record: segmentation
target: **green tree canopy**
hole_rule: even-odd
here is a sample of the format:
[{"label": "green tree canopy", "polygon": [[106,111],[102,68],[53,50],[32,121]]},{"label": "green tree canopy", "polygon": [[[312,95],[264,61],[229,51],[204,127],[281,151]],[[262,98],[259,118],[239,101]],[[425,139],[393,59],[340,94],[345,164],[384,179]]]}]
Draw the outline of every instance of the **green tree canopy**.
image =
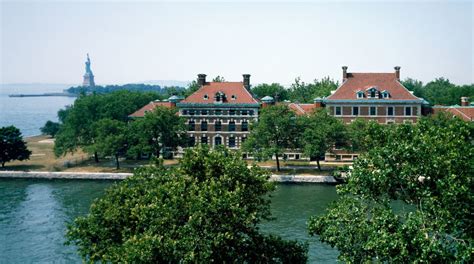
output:
[{"label": "green tree canopy", "polygon": [[270,218],[269,198],[267,194],[274,189],[274,185],[268,181],[269,175],[262,169],[255,166],[248,168],[246,163],[240,158],[240,154],[224,150],[210,150],[206,147],[201,146],[186,151],[179,167],[166,169],[160,164],[139,169],[129,178],[107,190],[105,196],[95,201],[92,205],[88,215],[76,219],[68,228],[67,235],[69,242],[77,245],[80,254],[84,260],[120,263],[306,263],[307,247],[294,241],[286,241],[278,237],[261,234],[257,226],[262,220]]},{"label": "green tree canopy", "polygon": [[[371,149],[357,160],[346,184],[337,188],[341,198],[331,205],[325,215],[311,218],[309,224],[310,234],[319,235],[320,240],[340,250],[339,260],[358,263],[376,261],[394,263],[472,263],[473,227],[472,209],[474,204],[473,194],[474,154],[472,125],[457,118],[439,116],[432,119],[424,118],[415,125],[401,124],[389,133],[389,139],[385,144]],[[395,210],[393,200],[406,205],[407,209]]]},{"label": "green tree canopy", "polygon": [[98,152],[103,154],[105,156],[114,156],[116,163],[116,168],[119,169],[120,167],[119,161],[119,157],[125,155],[129,146],[128,147],[129,139],[128,129],[126,123],[117,120],[107,119],[101,119],[93,124],[92,128],[94,132],[94,137],[95,139],[93,144],[86,147],[86,150],[90,153]]},{"label": "green tree canopy", "polygon": [[[56,137],[54,151],[57,156],[63,155],[69,152],[73,152],[80,148],[86,148],[96,143],[95,138],[94,123],[102,119],[110,119],[125,122],[128,120],[128,116],[135,111],[151,101],[157,98],[157,94],[151,93],[146,93],[123,91],[112,92],[114,93],[103,94],[81,95],[73,104],[65,110],[58,113],[63,123],[60,128]],[[96,161],[98,161],[98,154],[95,152]]]},{"label": "green tree canopy", "polygon": [[365,152],[377,146],[381,146],[385,145],[388,139],[388,132],[396,125],[384,125],[377,122],[378,121],[364,119],[362,118],[358,118],[346,126],[346,135],[347,143],[346,145],[351,151],[356,152]]},{"label": "green tree canopy", "polygon": [[300,132],[295,114],[287,105],[283,104],[281,105],[276,105],[263,108],[259,114],[259,120],[251,125],[250,134],[248,138],[244,143],[243,148],[246,151],[252,153],[255,158],[259,160],[265,160],[270,159],[275,155],[278,172],[280,169],[279,157],[283,154],[285,150],[297,147],[298,145],[298,133]]},{"label": "green tree canopy", "polygon": [[6,162],[9,162],[13,160],[25,160],[30,158],[31,152],[27,148],[26,144],[23,140],[21,133],[19,129],[13,126],[6,127],[0,127],[0,163],[2,164],[2,168],[4,168]]},{"label": "green tree canopy", "polygon": [[295,82],[291,86],[289,92],[289,97],[290,101],[294,102],[305,103],[313,103],[314,99],[318,97],[324,97],[330,95],[331,90],[336,90],[338,86],[338,82],[334,80],[329,77],[325,77],[321,80],[315,79],[313,83],[304,83],[299,77],[295,79]]},{"label": "green tree canopy", "polygon": [[266,96],[270,96],[274,98],[275,100],[280,101],[284,101],[289,99],[289,93],[287,89],[286,89],[281,85],[277,83],[267,84],[263,83],[265,84],[261,84],[251,87],[251,91],[254,95],[260,99]]},{"label": "green tree canopy", "polygon": [[213,79],[212,78],[212,82],[224,82],[226,81],[225,78],[219,75],[217,76]]},{"label": "green tree canopy", "polygon": [[314,112],[308,116],[303,116],[299,118],[301,124],[300,126],[303,130],[301,137],[301,144],[304,154],[311,158],[311,160],[316,160],[318,165],[318,169],[321,170],[320,161],[322,156],[324,158],[325,153],[331,151],[338,142],[343,142],[345,135],[345,126],[340,120],[328,114],[326,110],[322,109]]},{"label": "green tree canopy", "polygon": [[55,136],[59,130],[60,126],[60,124],[56,122],[54,122],[50,120],[48,120],[43,127],[40,128],[40,131],[44,134],[46,135],[50,135],[51,137],[55,137]]},{"label": "green tree canopy", "polygon": [[130,143],[130,148],[129,153],[133,155],[137,155],[140,153],[150,153],[159,158],[161,150],[174,150],[179,146],[184,146],[187,141],[185,119],[177,115],[177,110],[164,107],[157,107],[151,112],[146,113],[144,117],[136,120],[131,123],[132,140]]}]

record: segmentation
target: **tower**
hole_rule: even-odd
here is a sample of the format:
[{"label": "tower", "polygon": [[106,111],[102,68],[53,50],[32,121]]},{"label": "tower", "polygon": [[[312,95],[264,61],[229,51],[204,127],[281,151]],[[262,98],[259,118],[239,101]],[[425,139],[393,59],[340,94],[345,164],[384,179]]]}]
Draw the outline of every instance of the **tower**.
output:
[{"label": "tower", "polygon": [[91,70],[90,66],[91,62],[90,61],[89,54],[87,54],[87,59],[85,63],[86,67],[85,68],[86,71],[83,77],[84,77],[82,86],[95,86],[94,76]]}]

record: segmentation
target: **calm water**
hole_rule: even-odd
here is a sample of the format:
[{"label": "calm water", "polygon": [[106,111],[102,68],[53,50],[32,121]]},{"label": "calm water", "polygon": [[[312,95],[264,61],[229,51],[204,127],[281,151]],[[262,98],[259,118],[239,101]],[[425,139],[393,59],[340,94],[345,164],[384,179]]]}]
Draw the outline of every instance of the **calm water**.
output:
[{"label": "calm water", "polygon": [[[105,189],[113,183],[106,181],[82,181],[48,180],[0,179],[0,263],[80,263],[81,261],[73,246],[64,246],[65,222],[71,221],[77,216],[86,214],[93,199],[102,195]],[[272,199],[272,211],[277,220],[263,224],[262,229],[266,232],[272,232],[287,238],[310,242],[310,263],[334,263],[338,252],[318,242],[317,238],[311,238],[307,235],[306,222],[310,215],[321,213],[328,203],[336,199],[336,195],[334,185],[279,185]]]},{"label": "calm water", "polygon": [[2,85],[0,88],[0,127],[13,125],[22,131],[23,136],[31,136],[41,134],[40,129],[48,120],[58,121],[57,115],[57,111],[67,105],[70,105],[74,102],[75,98],[67,97],[8,97],[8,94],[17,94],[21,93],[26,94],[38,94],[48,92],[60,92],[68,85]]}]

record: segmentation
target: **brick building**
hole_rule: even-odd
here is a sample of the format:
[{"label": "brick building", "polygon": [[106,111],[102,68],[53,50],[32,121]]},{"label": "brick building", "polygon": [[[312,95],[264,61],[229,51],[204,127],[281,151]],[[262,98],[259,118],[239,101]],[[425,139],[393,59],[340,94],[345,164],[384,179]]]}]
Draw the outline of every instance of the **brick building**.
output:
[{"label": "brick building", "polygon": [[322,103],[326,107],[330,114],[342,119],[345,123],[349,123],[358,118],[372,119],[384,124],[408,122],[415,122],[421,115],[428,103],[421,98],[419,98],[414,95],[400,83],[400,67],[395,67],[395,72],[391,73],[351,73],[347,72],[347,66],[342,66],[343,72],[342,84],[332,94],[325,98],[321,99],[319,98],[315,99],[315,103]]},{"label": "brick building", "polygon": [[474,105],[469,103],[469,98],[467,97],[461,97],[461,105],[447,106],[435,105],[432,109],[432,114],[436,114],[440,112],[444,112],[451,115],[456,116],[467,122],[474,122]]},{"label": "brick building", "polygon": [[198,74],[198,82],[200,89],[177,104],[180,115],[187,118],[188,129],[191,145],[199,143],[208,144],[212,146],[223,145],[232,149],[238,149],[248,136],[250,123],[258,118],[260,103],[254,98],[250,92],[250,74],[243,74],[243,82],[206,82],[206,74]]}]

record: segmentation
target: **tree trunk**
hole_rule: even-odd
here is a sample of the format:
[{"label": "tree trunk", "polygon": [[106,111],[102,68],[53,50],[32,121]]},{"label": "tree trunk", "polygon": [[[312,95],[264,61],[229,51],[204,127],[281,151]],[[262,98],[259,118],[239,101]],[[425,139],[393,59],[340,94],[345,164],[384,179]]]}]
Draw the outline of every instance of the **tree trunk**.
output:
[{"label": "tree trunk", "polygon": [[160,156],[160,150],[162,149],[157,149],[155,154],[158,159]]},{"label": "tree trunk", "polygon": [[98,153],[96,152],[94,152],[94,158],[96,163],[99,163]]},{"label": "tree trunk", "polygon": [[318,170],[321,171],[320,160],[321,159],[317,158],[317,162]]},{"label": "tree trunk", "polygon": [[276,157],[277,169],[278,173],[280,170],[280,166],[278,153],[276,153],[275,155]]},{"label": "tree trunk", "polygon": [[117,170],[120,169],[119,160],[119,156],[117,155],[115,155],[116,163],[116,168]]},{"label": "tree trunk", "polygon": [[6,167],[5,166],[4,167],[5,163],[6,162],[2,162],[2,168]]}]

